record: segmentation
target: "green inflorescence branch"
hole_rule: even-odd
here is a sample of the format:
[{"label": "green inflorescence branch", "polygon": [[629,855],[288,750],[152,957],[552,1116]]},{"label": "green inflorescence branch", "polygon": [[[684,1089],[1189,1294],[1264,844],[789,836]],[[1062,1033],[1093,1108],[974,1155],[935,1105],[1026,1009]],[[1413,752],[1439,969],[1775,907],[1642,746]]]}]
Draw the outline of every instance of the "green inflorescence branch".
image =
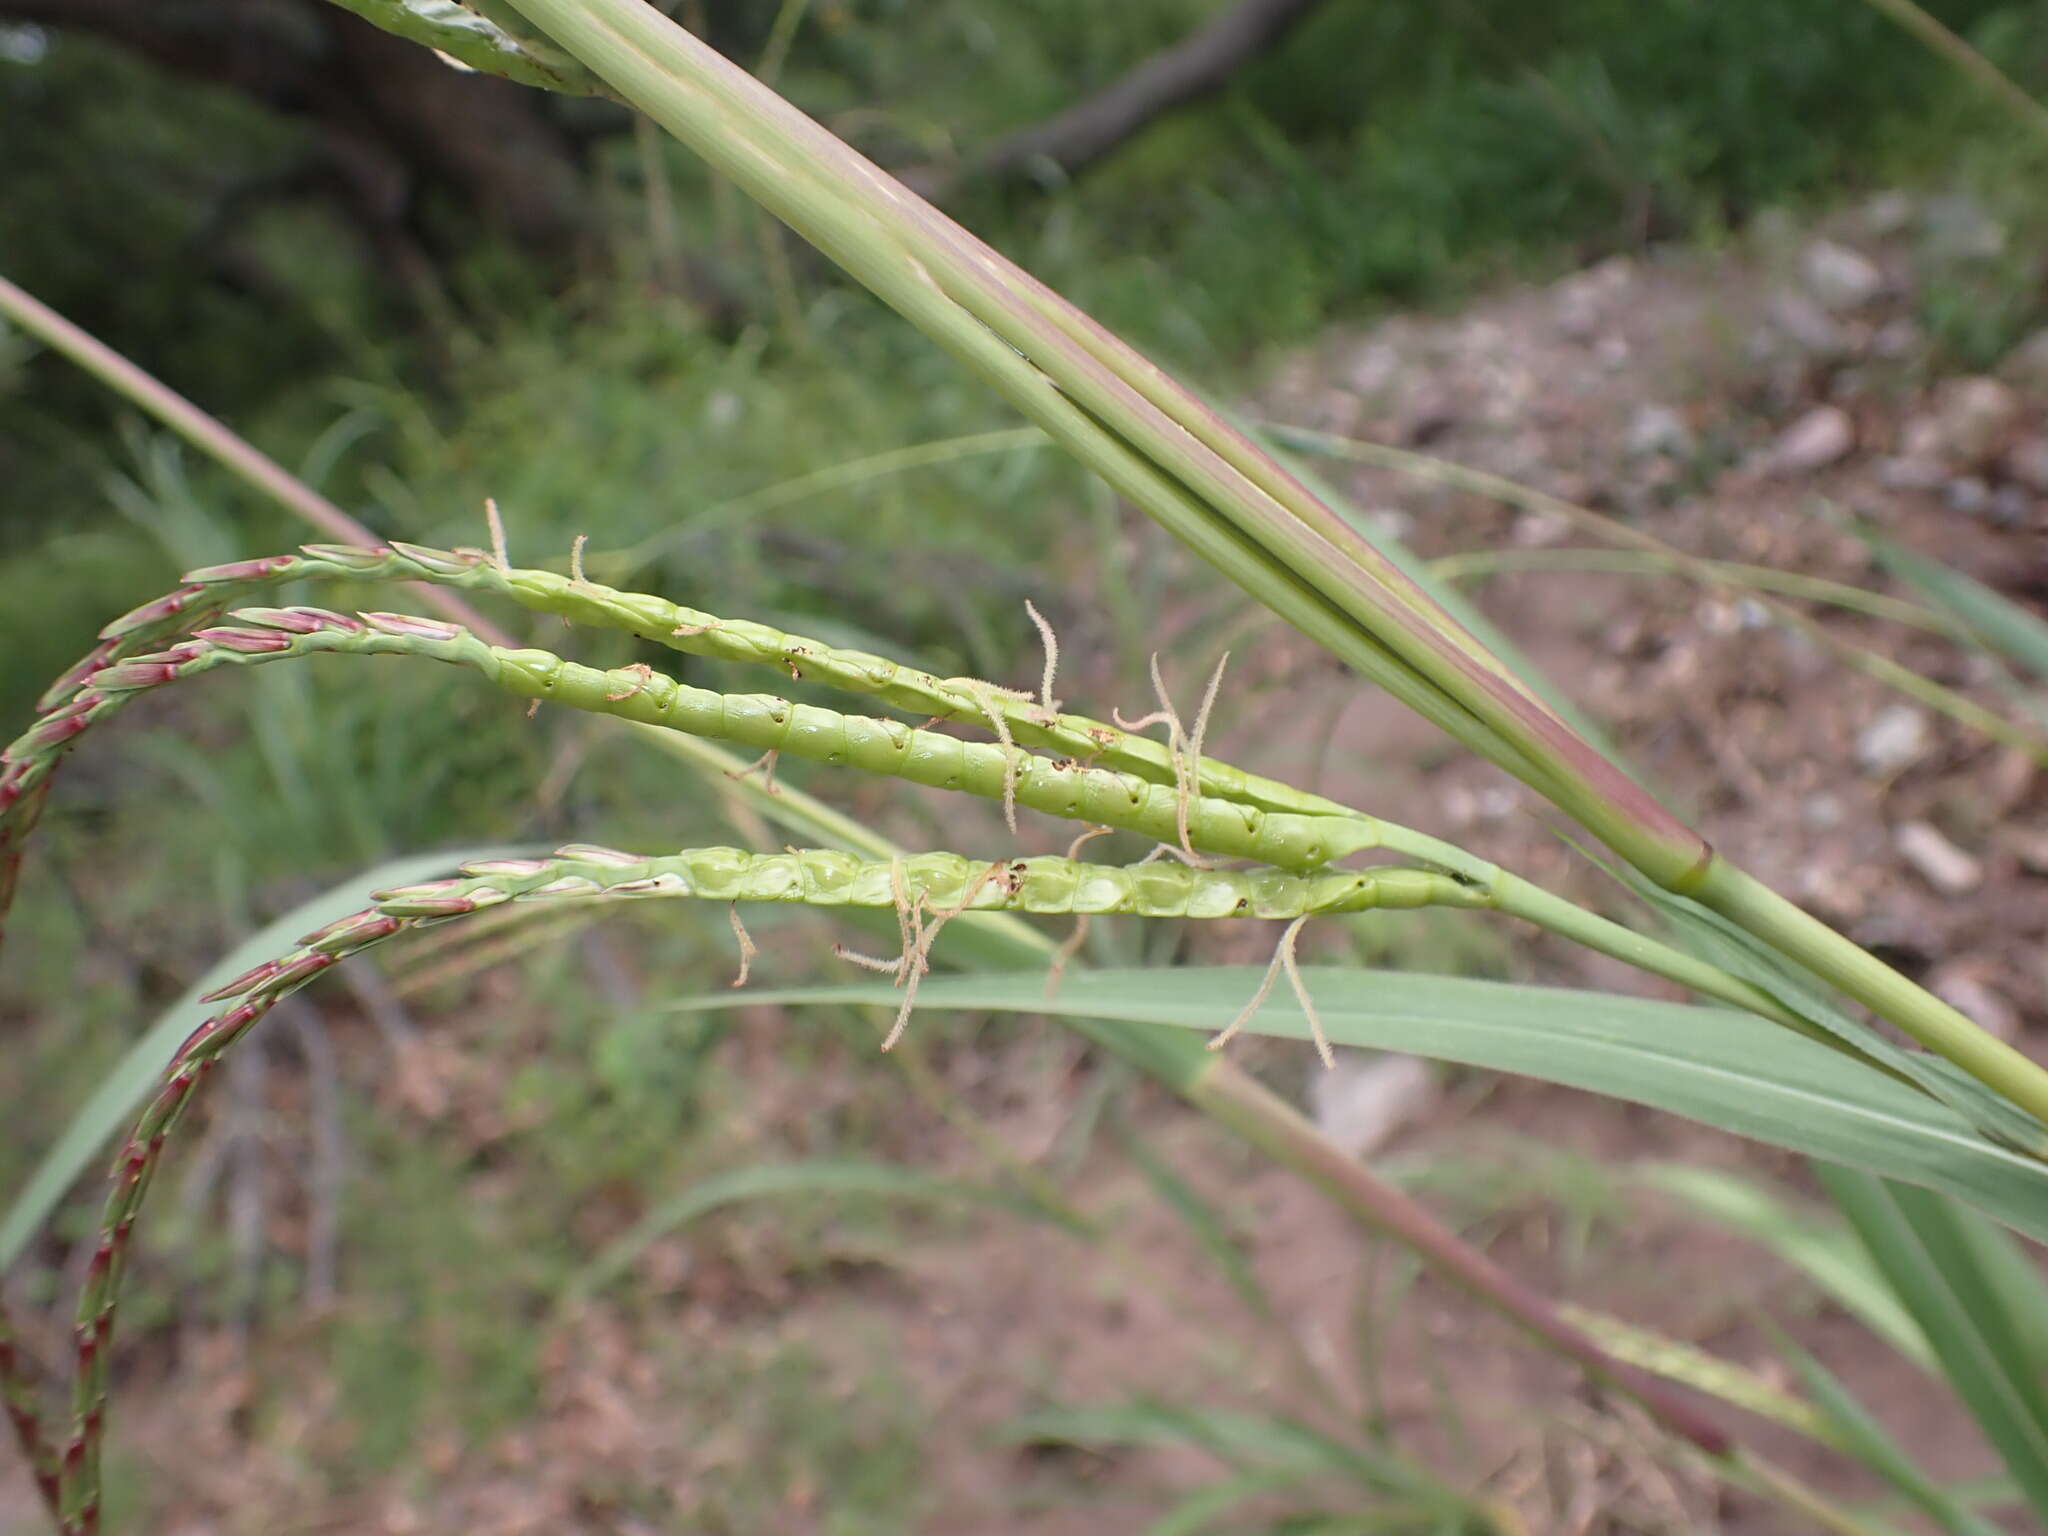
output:
[{"label": "green inflorescence branch", "polygon": [[[1479,905],[1517,916],[1694,991],[1852,1050],[1750,982],[1584,909],[1442,840],[1205,758],[1191,764],[1168,745],[1077,715],[1056,714],[991,684],[934,678],[880,658],[546,572],[509,570],[476,553],[313,546],[304,555],[268,557],[190,573],[185,586],[109,624],[103,645],[49,693],[45,717],[0,758],[0,854],[19,851],[18,803],[35,800],[59,751],[138,692],[220,666],[257,664],[318,652],[413,655],[465,666],[521,697],[556,702],[658,727],[897,776],[1141,835],[1188,851],[1307,872],[1359,851],[1385,850],[1454,875]],[[507,596],[544,611],[663,637],[679,648],[786,669],[921,710],[941,704],[966,723],[994,724],[980,705],[992,704],[1011,739],[989,744],[762,694],[728,694],[689,687],[643,666],[601,670],[544,651],[492,646],[453,623],[395,614],[342,615],[311,608],[239,610],[235,627],[203,628],[267,586],[297,578],[447,582]],[[1057,750],[1079,738],[1104,749],[1096,763],[1026,752],[1019,741],[1044,741]],[[201,632],[162,651],[151,647],[197,622]]]},{"label": "green inflorescence branch", "polygon": [[[226,1003],[183,1046],[118,1158],[102,1236],[81,1294],[72,1425],[61,1446],[36,1423],[32,1387],[8,1348],[0,1348],[0,1386],[23,1445],[68,1534],[97,1529],[109,1342],[130,1232],[170,1131],[213,1062],[276,1003],[344,958],[409,930],[510,903],[551,904],[671,897],[893,908],[901,925],[902,1027],[939,928],[970,913],[1290,919],[1439,905],[1519,916],[1694,990],[1812,1033],[1811,1026],[1761,988],[1561,899],[1453,845],[1200,756],[1176,722],[1168,743],[1052,708],[1049,683],[1037,699],[973,679],[940,679],[885,660],[570,577],[515,569],[479,552],[329,547],[193,572],[182,587],[108,625],[101,645],[45,695],[43,718],[0,755],[0,859],[11,874],[56,766],[88,730],[147,692],[209,671],[323,654],[415,656],[465,667],[517,696],[968,792],[1147,837],[1187,859],[1116,867],[1039,854],[980,861],[945,852],[870,859],[829,849],[765,854],[713,848],[654,858],[577,845],[548,858],[472,864],[456,879],[393,891],[213,994]],[[458,625],[406,614],[247,605],[282,582],[426,582],[500,596],[527,608],[662,641],[680,650],[797,673],[891,705],[991,730],[995,743],[765,695],[691,688],[648,667],[589,668],[544,650],[494,645]],[[1612,1371],[1598,1352],[1524,1296],[1503,1306],[1594,1369]],[[1182,1089],[1221,1114],[1253,1089],[1189,1077]],[[1243,1130],[1270,1139],[1285,1116],[1265,1102],[1237,1113]],[[1407,857],[1412,864],[1340,869],[1334,861],[1367,850]],[[1443,1235],[1423,1223],[1408,1238],[1454,1260]],[[1847,1038],[1830,1041],[1884,1071],[1897,1070]],[[1491,1272],[1471,1279],[1483,1295],[1508,1295]],[[1397,1231],[1417,1223],[1413,1211],[1379,1211]],[[1209,856],[1254,860],[1257,869],[1212,868]],[[1292,928],[1275,964],[1291,958]]]}]

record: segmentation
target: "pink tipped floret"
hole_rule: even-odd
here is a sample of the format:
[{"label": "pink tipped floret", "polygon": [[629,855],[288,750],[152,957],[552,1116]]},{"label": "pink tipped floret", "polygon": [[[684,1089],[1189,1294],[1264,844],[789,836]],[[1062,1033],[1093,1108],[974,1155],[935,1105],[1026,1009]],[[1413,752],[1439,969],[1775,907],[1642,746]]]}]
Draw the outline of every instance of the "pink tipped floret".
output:
[{"label": "pink tipped floret", "polygon": [[22,757],[43,753],[62,745],[85,730],[89,724],[88,707],[82,707],[82,702],[45,716],[20,737],[13,748]]},{"label": "pink tipped floret", "polygon": [[180,580],[195,585],[206,585],[266,580],[291,568],[296,562],[295,557],[282,555],[256,558],[204,567],[187,572]]},{"label": "pink tipped floret", "polygon": [[339,956],[316,950],[302,950],[282,961],[267,989],[281,993],[293,989],[339,961]]},{"label": "pink tipped floret", "polygon": [[443,574],[456,574],[486,563],[489,558],[479,551],[447,551],[393,540],[392,549],[416,564]]},{"label": "pink tipped floret", "polygon": [[244,994],[267,982],[277,974],[278,966],[276,962],[267,960],[198,998],[199,1003],[211,1004]]},{"label": "pink tipped floret", "polygon": [[360,634],[365,626],[354,617],[315,607],[295,606],[284,608],[255,607],[234,609],[229,616],[241,622],[292,633],[305,634],[336,630]]},{"label": "pink tipped floret", "polygon": [[557,850],[556,858],[583,863],[591,863],[621,868],[638,866],[646,862],[644,857],[597,845],[571,844]]},{"label": "pink tipped floret", "polygon": [[374,893],[373,897],[380,909],[393,917],[422,918],[462,915],[477,910],[478,904],[467,892],[468,881],[451,879],[411,885]]},{"label": "pink tipped floret", "polygon": [[401,920],[367,908],[327,924],[297,941],[302,948],[330,953],[352,950],[388,937],[403,927]]},{"label": "pink tipped floret", "polygon": [[139,691],[174,681],[182,674],[179,662],[139,659],[121,663],[102,669],[93,679],[93,689],[103,694]]},{"label": "pink tipped floret", "polygon": [[383,612],[365,612],[360,615],[363,621],[377,631],[396,636],[422,638],[432,640],[452,640],[464,633],[459,625],[412,615]]},{"label": "pink tipped floret", "polygon": [[244,654],[271,654],[291,649],[292,641],[288,636],[273,631],[227,627],[212,627],[198,632],[197,638],[212,646]]},{"label": "pink tipped floret", "polygon": [[104,626],[100,632],[101,639],[115,640],[144,627],[172,618],[185,611],[194,598],[204,595],[204,589],[198,586],[187,585],[135,608]]},{"label": "pink tipped floret", "polygon": [[56,680],[38,699],[36,708],[39,713],[51,710],[66,702],[77,690],[108,664],[119,648],[119,640],[105,640]]}]

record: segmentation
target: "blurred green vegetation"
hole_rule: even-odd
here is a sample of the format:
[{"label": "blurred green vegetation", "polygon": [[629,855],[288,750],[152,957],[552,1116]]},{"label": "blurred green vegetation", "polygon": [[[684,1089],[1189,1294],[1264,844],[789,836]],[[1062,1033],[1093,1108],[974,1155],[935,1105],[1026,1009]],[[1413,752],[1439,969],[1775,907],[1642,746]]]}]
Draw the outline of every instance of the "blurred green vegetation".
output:
[{"label": "blurred green vegetation", "polygon": [[[768,505],[741,499],[889,448],[1011,425],[992,399],[887,313],[788,248],[677,149],[610,132],[587,143],[598,221],[572,271],[541,274],[512,248],[480,239],[453,254],[426,305],[363,254],[330,204],[250,197],[304,157],[303,131],[240,95],[173,79],[99,41],[21,32],[0,53],[1,271],[103,334],[386,534],[433,544],[480,544],[485,496],[503,506],[515,559],[559,566],[582,534],[595,572],[632,550],[631,585],[984,677],[1033,669],[1036,639],[1017,614],[1024,595],[1123,593],[1111,610],[1056,613],[1063,636],[1136,675],[1155,579],[1107,500],[1053,456],[1014,448]],[[965,191],[960,215],[1054,285],[1220,394],[1319,328],[1669,238],[1713,238],[1772,205],[1827,203],[1905,180],[1968,193],[2013,228],[2012,256],[1931,290],[1929,322],[1963,362],[1981,367],[2041,316],[2042,157],[1947,68],[1861,0],[1334,1],[1217,99],[1158,124],[1070,188]],[[525,722],[516,708],[418,668],[344,661],[215,680],[149,706],[64,776],[9,936],[0,1022],[15,1037],[0,1064],[0,1184],[12,1185],[140,1019],[274,906],[389,853],[477,839],[570,838],[670,847],[732,836],[672,765],[578,722]],[[578,1223],[767,1152],[886,1151],[895,1078],[847,1069],[866,1033],[784,1035],[785,1074],[839,1085],[782,1125],[698,1114],[749,1092],[706,1037],[679,1044],[605,989],[603,962],[573,944],[546,950],[492,1024],[506,1138],[388,1123],[360,1102],[349,1119],[360,1164],[344,1224],[351,1301],[329,1334],[352,1477],[410,1464],[429,1425],[482,1437],[532,1410],[545,1330],[525,1326],[614,1222]],[[185,566],[287,547],[310,534],[147,431],[65,365],[0,336],[0,727],[12,736],[37,693],[111,615],[168,587]],[[784,89],[890,163],[943,159],[1059,109],[1214,10],[1209,0],[822,1],[797,38]],[[714,1477],[692,1529],[755,1530],[792,1480],[836,1491],[841,1530],[906,1529],[917,1412],[878,1360],[862,1401],[895,1405],[855,1424],[819,1396],[805,1352],[751,1340],[757,1355],[692,1360],[692,1392],[754,1423],[777,1456]],[[1930,8],[2031,90],[2048,91],[2048,10],[2013,0],[1947,0]],[[636,922],[616,940],[667,987],[725,981],[730,946],[720,913],[701,926]],[[1506,963],[1490,938],[1424,926],[1429,941],[1486,970]],[[708,305],[674,269],[677,253],[710,265],[724,298]],[[731,7],[734,39],[756,46],[776,6]],[[226,1262],[196,1235],[169,1270]],[[480,1197],[477,1163],[520,1170]]]}]

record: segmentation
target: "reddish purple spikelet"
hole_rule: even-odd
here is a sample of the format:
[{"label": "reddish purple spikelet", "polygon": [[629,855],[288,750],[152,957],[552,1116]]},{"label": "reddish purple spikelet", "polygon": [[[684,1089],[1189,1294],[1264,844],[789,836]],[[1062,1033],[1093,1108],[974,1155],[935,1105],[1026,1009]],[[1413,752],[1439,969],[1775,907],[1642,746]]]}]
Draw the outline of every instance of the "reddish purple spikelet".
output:
[{"label": "reddish purple spikelet", "polygon": [[[185,1039],[174,1059],[183,1061],[202,1045],[208,1045],[222,1036],[231,1038],[263,1015],[268,1009],[268,1002],[248,1001],[206,1020]],[[194,1067],[189,1064],[181,1067],[169,1078],[161,1096],[168,1108],[173,1108],[191,1092],[197,1081]],[[210,1064],[209,1060],[197,1063],[197,1072],[204,1072]]]},{"label": "reddish purple spikelet", "polygon": [[419,918],[462,915],[477,910],[477,903],[467,892],[467,882],[450,879],[391,889],[374,895],[380,909],[392,917]]},{"label": "reddish purple spikelet", "polygon": [[20,737],[11,749],[23,758],[44,753],[61,746],[85,730],[89,724],[89,706],[82,700],[64,709],[45,716]]},{"label": "reddish purple spikelet", "polygon": [[463,876],[473,878],[498,877],[522,878],[541,873],[548,867],[548,861],[534,858],[502,858],[469,861],[460,866]]},{"label": "reddish purple spikelet", "polygon": [[195,597],[203,596],[203,588],[188,585],[175,590],[159,598],[138,606],[104,626],[99,635],[103,640],[115,640],[144,627],[170,619],[185,611]]},{"label": "reddish purple spikelet", "polygon": [[644,857],[597,845],[571,844],[558,848],[556,858],[583,863],[591,863],[612,867],[636,867],[646,862]]},{"label": "reddish purple spikelet", "polygon": [[57,679],[39,698],[35,707],[39,713],[50,711],[65,702],[84,684],[106,665],[119,649],[117,640],[105,640]]},{"label": "reddish purple spikelet", "polygon": [[477,902],[466,896],[446,896],[440,897],[402,898],[387,904],[394,915],[419,919],[460,916],[472,913],[478,909]]},{"label": "reddish purple spikelet", "polygon": [[344,917],[313,931],[297,941],[302,948],[327,952],[357,948],[390,936],[403,926],[400,920],[377,911],[366,909]]},{"label": "reddish purple spikelet", "polygon": [[271,631],[225,627],[212,627],[198,632],[197,638],[216,648],[244,654],[270,654],[290,650],[293,643],[287,635]]},{"label": "reddish purple spikelet", "polygon": [[243,622],[273,629],[301,634],[340,630],[350,633],[361,633],[365,627],[361,621],[346,615],[314,607],[296,606],[285,608],[250,607],[233,610],[230,617]]},{"label": "reddish purple spikelet", "polygon": [[373,629],[396,636],[420,638],[434,640],[450,640],[460,637],[463,632],[460,626],[419,616],[384,612],[364,612],[359,616]]},{"label": "reddish purple spikelet", "polygon": [[185,573],[181,580],[194,586],[267,580],[292,568],[297,562],[294,556],[282,555],[250,559],[200,568]]},{"label": "reddish purple spikelet", "polygon": [[393,540],[392,549],[417,565],[441,574],[456,574],[485,564],[488,558],[481,551],[449,551]]},{"label": "reddish purple spikelet", "polygon": [[267,960],[202,996],[197,1001],[209,1004],[244,994],[267,981],[276,974],[277,967],[276,962]]},{"label": "reddish purple spikelet", "polygon": [[175,662],[135,660],[106,667],[94,676],[93,687],[101,693],[118,693],[139,691],[169,683],[180,677],[181,667]]},{"label": "reddish purple spikelet", "polygon": [[373,570],[383,565],[391,552],[389,548],[323,543],[310,543],[299,546],[305,554],[321,561],[359,570]]},{"label": "reddish purple spikelet", "polygon": [[[187,1058],[198,1048],[220,1032],[225,1015],[216,1015],[206,1019],[189,1034],[179,1046],[177,1059]],[[158,1096],[167,1108],[173,1106],[190,1090],[190,1071],[182,1071],[172,1077]]]},{"label": "reddish purple spikelet", "polygon": [[268,990],[280,993],[291,990],[338,961],[339,956],[315,950],[303,950],[287,958],[279,965]]}]

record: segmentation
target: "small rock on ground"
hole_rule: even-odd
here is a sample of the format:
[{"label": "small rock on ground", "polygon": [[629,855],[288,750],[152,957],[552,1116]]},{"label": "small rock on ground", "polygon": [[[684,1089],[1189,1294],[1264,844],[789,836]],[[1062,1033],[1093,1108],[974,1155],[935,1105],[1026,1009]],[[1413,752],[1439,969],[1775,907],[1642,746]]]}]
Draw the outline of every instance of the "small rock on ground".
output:
[{"label": "small rock on ground", "polygon": [[1855,747],[1856,760],[1869,777],[1886,777],[1905,769],[1922,758],[1932,745],[1928,718],[1924,712],[1910,705],[1896,704],[1882,709],[1858,735]]},{"label": "small rock on ground", "polygon": [[1436,1097],[1436,1080],[1430,1066],[1418,1058],[1404,1055],[1366,1056],[1343,1051],[1330,1071],[1317,1073],[1312,1080],[1310,1098],[1316,1127],[1352,1157],[1363,1157],[1384,1145],[1395,1133],[1426,1110]]},{"label": "small rock on ground", "polygon": [[1948,895],[1962,895],[1977,888],[1983,881],[1983,867],[1981,861],[1957,846],[1928,821],[1914,821],[1901,824],[1894,832],[1895,845],[1902,858],[1937,890]]},{"label": "small rock on ground", "polygon": [[1783,432],[1770,450],[1769,466],[1774,473],[1785,476],[1809,473],[1839,462],[1852,450],[1855,438],[1853,424],[1845,411],[1830,405],[1817,407],[1803,415]]},{"label": "small rock on ground", "polygon": [[1832,241],[1818,240],[1808,248],[1804,262],[1804,275],[1807,288],[1824,307],[1837,313],[1846,313],[1860,308],[1878,296],[1884,288],[1883,275],[1876,263],[1860,252]]}]

